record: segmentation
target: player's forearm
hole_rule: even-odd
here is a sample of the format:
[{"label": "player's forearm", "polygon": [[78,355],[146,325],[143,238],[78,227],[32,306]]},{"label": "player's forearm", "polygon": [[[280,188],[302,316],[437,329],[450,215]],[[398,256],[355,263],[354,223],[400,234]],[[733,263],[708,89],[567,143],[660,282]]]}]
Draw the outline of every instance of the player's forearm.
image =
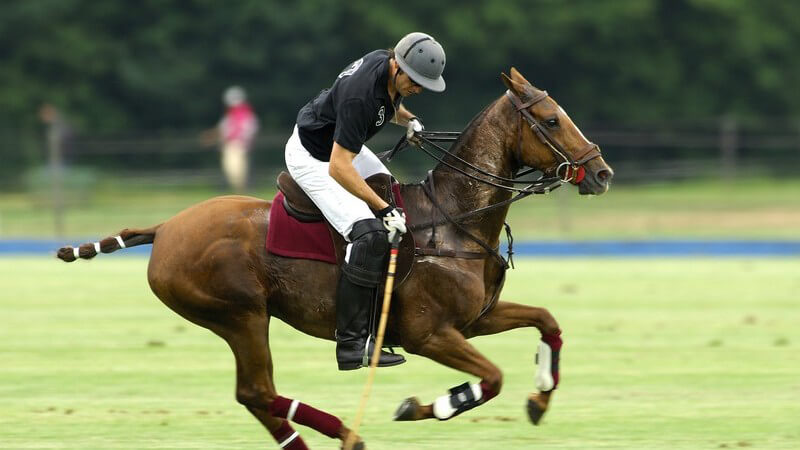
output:
[{"label": "player's forearm", "polygon": [[397,124],[403,126],[407,126],[409,120],[412,118],[417,117],[407,109],[401,104],[396,113],[392,121]]},{"label": "player's forearm", "polygon": [[375,193],[360,176],[352,164],[352,161],[341,157],[337,158],[332,155],[329,167],[329,173],[332,178],[349,192],[365,202],[374,210],[380,210],[389,205]]}]

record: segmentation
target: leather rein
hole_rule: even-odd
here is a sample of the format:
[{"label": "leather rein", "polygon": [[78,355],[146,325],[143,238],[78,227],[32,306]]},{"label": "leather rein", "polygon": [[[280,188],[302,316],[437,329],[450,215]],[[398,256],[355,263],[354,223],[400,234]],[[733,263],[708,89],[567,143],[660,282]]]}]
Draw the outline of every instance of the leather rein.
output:
[{"label": "leather rein", "polygon": [[[524,165],[520,157],[522,145],[522,120],[526,121],[539,140],[551,150],[557,161],[557,166],[544,170],[557,176],[541,177],[535,180],[518,180],[522,177],[538,170],[533,168],[515,174],[514,179],[493,174],[454,154],[435,142],[455,142],[460,136],[461,132],[424,131],[415,133],[417,147],[425,153],[442,164],[471,179],[503,190],[517,193],[512,198],[475,210],[453,216],[449,215],[436,199],[433,175],[431,170],[422,185],[423,190],[435,208],[431,210],[431,220],[424,223],[411,225],[408,230],[415,231],[432,228],[431,237],[426,247],[417,248],[415,254],[422,256],[441,256],[474,259],[483,259],[488,253],[498,260],[504,269],[513,268],[512,251],[513,237],[508,223],[504,223],[508,241],[508,259],[503,258],[498,251],[467,230],[460,222],[464,220],[510,204],[532,194],[546,194],[559,187],[564,182],[579,183],[578,175],[582,178],[583,164],[601,155],[597,145],[590,142],[577,159],[573,160],[565,150],[533,116],[528,109],[548,97],[546,91],[524,103],[508,89],[506,94],[517,112],[521,115],[515,156],[520,167]],[[448,223],[452,224],[465,235],[483,248],[485,252],[470,252],[438,248],[435,243],[436,227]],[[382,160],[389,161],[401,150],[410,144],[404,134],[393,149],[380,155]],[[558,174],[563,166],[565,168],[563,177]],[[436,210],[444,217],[437,220]],[[513,187],[520,184],[527,186],[521,188]],[[433,150],[438,151],[442,156],[435,154]],[[466,170],[454,164],[465,166]]]}]

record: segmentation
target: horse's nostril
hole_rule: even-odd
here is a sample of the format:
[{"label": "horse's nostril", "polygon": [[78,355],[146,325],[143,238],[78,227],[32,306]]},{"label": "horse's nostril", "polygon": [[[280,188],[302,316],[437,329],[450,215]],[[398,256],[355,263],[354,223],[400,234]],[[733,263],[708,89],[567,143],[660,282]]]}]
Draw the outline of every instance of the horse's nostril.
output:
[{"label": "horse's nostril", "polygon": [[602,182],[606,182],[610,181],[613,176],[613,171],[610,169],[602,169],[597,172],[596,171],[596,176],[597,180]]}]

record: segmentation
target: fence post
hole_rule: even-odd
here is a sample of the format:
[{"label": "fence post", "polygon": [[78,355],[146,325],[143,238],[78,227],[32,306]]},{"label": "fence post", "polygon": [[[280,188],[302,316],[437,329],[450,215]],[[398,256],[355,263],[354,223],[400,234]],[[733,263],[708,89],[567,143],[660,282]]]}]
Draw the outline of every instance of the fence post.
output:
[{"label": "fence post", "polygon": [[737,170],[737,158],[739,144],[738,131],[738,126],[736,120],[730,116],[726,116],[721,120],[720,135],[720,165],[722,172],[722,178],[728,180],[735,178]]},{"label": "fence post", "polygon": [[48,168],[50,173],[51,195],[54,217],[54,232],[56,237],[62,237],[64,233],[64,194],[63,185],[64,169],[62,137],[55,124],[51,123],[47,125]]}]

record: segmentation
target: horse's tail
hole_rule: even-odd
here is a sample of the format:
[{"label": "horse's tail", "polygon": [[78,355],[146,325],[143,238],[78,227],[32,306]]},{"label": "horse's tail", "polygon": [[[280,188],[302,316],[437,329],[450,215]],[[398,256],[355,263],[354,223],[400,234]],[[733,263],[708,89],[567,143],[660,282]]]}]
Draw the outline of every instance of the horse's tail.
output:
[{"label": "horse's tail", "polygon": [[79,258],[84,259],[90,259],[96,256],[100,253],[111,253],[120,249],[146,244],[150,244],[154,242],[157,229],[164,224],[159,224],[152,227],[143,229],[123,229],[118,235],[105,238],[98,242],[83,244],[77,247],[68,246],[60,248],[57,253],[57,257],[66,262],[73,262]]}]

